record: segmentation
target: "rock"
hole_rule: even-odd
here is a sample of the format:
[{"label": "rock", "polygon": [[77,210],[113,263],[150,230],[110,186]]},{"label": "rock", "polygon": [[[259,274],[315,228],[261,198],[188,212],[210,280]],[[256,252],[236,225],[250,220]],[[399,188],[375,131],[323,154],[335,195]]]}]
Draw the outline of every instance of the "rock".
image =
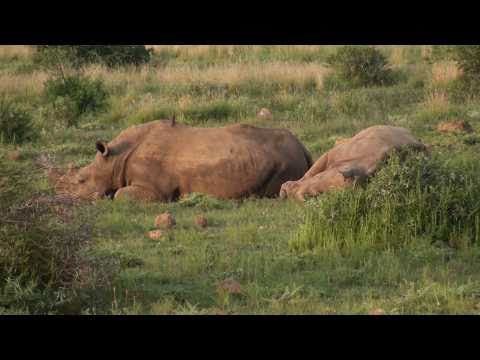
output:
[{"label": "rock", "polygon": [[148,232],[148,237],[153,240],[161,240],[163,236],[163,232],[160,230],[153,230]]},{"label": "rock", "polygon": [[385,311],[384,310],[380,308],[375,308],[377,309],[373,309],[368,312],[368,315],[385,315]]},{"label": "rock", "polygon": [[335,146],[336,146],[345,142],[349,140],[351,138],[344,138],[340,137],[336,139],[335,142]]},{"label": "rock", "polygon": [[218,286],[219,290],[226,292],[230,294],[241,294],[243,291],[241,286],[238,282],[231,278],[229,278],[220,282]]},{"label": "rock", "polygon": [[438,132],[443,133],[469,133],[473,132],[473,129],[469,123],[465,121],[446,121],[438,124],[437,129]]},{"label": "rock", "polygon": [[14,150],[16,151],[13,151],[8,154],[8,158],[13,161],[17,161],[21,160],[22,156],[22,155],[19,150]]},{"label": "rock", "polygon": [[175,225],[176,225],[176,222],[174,218],[169,212],[166,212],[159,215],[155,218],[155,226],[156,228],[165,229],[169,229]]},{"label": "rock", "polygon": [[202,228],[206,228],[208,225],[207,219],[203,216],[200,215],[195,218],[195,223],[198,227]]},{"label": "rock", "polygon": [[257,116],[258,118],[263,119],[269,120],[273,119],[273,116],[271,112],[266,108],[262,108],[258,113]]}]

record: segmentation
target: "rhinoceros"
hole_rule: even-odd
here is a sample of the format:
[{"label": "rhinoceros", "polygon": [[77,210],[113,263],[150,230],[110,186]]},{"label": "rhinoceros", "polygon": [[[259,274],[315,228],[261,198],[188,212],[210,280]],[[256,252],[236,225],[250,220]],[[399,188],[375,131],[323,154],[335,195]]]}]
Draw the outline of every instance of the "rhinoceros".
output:
[{"label": "rhinoceros", "polygon": [[407,146],[417,150],[428,151],[428,147],[420,142],[405,128],[382,125],[378,125],[364,129],[350,139],[345,139],[320,157],[303,177],[297,181],[289,181],[282,185],[280,193],[281,198],[292,198],[304,201],[306,195],[313,196],[322,193],[346,188],[355,183],[365,185],[366,181],[378,168],[382,161],[386,159],[392,150]]},{"label": "rhinoceros", "polygon": [[67,194],[77,198],[93,200],[106,196],[115,199],[127,196],[135,200],[150,201],[173,201],[188,193],[205,193],[221,199],[236,199],[250,196],[265,197],[273,197],[278,196],[281,185],[290,180],[296,180],[303,176],[313,162],[309,153],[297,138],[289,130],[258,128],[250,125],[238,124],[216,128],[192,127],[178,123],[173,119],[154,121],[126,129],[110,142],[96,141],[96,157],[91,164],[83,168],[73,167],[65,174],[57,178],[56,185],[57,192]]}]

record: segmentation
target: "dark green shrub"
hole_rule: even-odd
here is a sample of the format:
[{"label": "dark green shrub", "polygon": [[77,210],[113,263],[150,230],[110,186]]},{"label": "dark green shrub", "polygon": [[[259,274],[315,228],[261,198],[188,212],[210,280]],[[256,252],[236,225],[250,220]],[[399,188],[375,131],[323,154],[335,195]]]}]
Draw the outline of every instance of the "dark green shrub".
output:
[{"label": "dark green shrub", "polygon": [[455,50],[456,46],[448,45],[434,45],[433,47],[432,45],[432,50],[430,55],[426,60],[429,62],[441,61],[446,60],[451,60],[454,58]]},{"label": "dark green shrub", "polygon": [[465,46],[456,46],[453,51],[454,53],[454,58],[457,62],[460,68],[463,72],[463,76],[470,81],[479,82],[480,78],[480,45],[467,45]]},{"label": "dark green shrub", "polygon": [[448,83],[446,89],[450,98],[453,102],[460,103],[477,98],[480,88],[480,45],[453,46],[447,47],[448,49],[449,58],[456,61],[459,67],[462,71],[462,75],[456,79]]},{"label": "dark green shrub", "polygon": [[[55,107],[59,102],[59,99],[67,99],[71,102],[70,106],[73,112],[73,116],[67,126],[75,125],[76,119],[83,114],[88,113],[94,113],[103,110],[107,107],[108,94],[101,79],[92,80],[86,77],[78,75],[73,75],[65,78],[52,78],[47,80],[44,85],[44,94],[47,100]],[[65,101],[60,101],[63,105]]]},{"label": "dark green shrub", "polygon": [[149,62],[153,51],[152,49],[148,49],[143,45],[41,45],[36,47],[37,51],[34,57],[36,62],[48,68],[57,68],[60,66],[71,66],[77,69],[92,63],[99,63],[109,67],[115,67],[129,65],[133,65],[138,66]]},{"label": "dark green shrub", "polygon": [[30,163],[8,161],[0,151],[0,246],[0,312],[14,312],[19,310],[29,313],[78,313],[84,308],[108,306],[108,299],[101,295],[100,287],[108,288],[119,264],[117,260],[104,256],[97,256],[92,251],[93,239],[92,235],[94,219],[91,210],[80,207],[70,199],[52,196],[48,194],[36,194],[34,183],[39,176],[39,170]]},{"label": "dark green shrub", "polygon": [[5,95],[0,95],[0,142],[15,143],[19,144],[24,142],[33,140],[36,136],[33,125],[31,116],[28,110],[20,105],[16,104],[14,100],[9,98]]},{"label": "dark green shrub", "polygon": [[333,54],[327,58],[327,64],[333,68],[337,72],[341,79],[347,82],[352,86],[357,87],[362,86],[389,85],[392,81],[392,76],[391,71],[388,67],[388,62],[386,56],[382,54],[379,50],[373,47],[357,46],[345,46],[340,48]]},{"label": "dark green shrub", "polygon": [[447,92],[450,99],[455,103],[461,104],[469,100],[473,100],[479,96],[480,90],[480,81],[474,78],[466,76],[461,76],[458,78],[453,80],[447,84]]}]

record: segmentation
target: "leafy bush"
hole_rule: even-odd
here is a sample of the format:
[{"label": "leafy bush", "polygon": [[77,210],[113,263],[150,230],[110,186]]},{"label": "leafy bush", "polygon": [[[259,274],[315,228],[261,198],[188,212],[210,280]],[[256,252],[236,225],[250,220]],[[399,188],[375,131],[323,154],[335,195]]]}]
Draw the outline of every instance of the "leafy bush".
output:
[{"label": "leafy bush", "polygon": [[355,46],[345,46],[340,48],[333,54],[327,58],[327,64],[331,66],[338,74],[341,79],[347,82],[354,87],[382,85],[389,85],[392,81],[392,75],[391,71],[388,67],[388,62],[386,57],[377,49],[373,47]]},{"label": "leafy bush", "polygon": [[40,45],[36,47],[36,52],[34,58],[37,63],[42,65],[47,68],[58,68],[61,66],[70,66],[77,69],[93,63],[98,63],[110,67],[115,67],[129,65],[133,65],[138,66],[149,62],[152,54],[152,49],[148,49],[143,45]]},{"label": "leafy bush", "polygon": [[454,58],[455,50],[456,46],[448,45],[432,45],[432,50],[430,55],[427,59],[428,62],[431,62],[447,60],[451,60]]},{"label": "leafy bush", "polygon": [[477,83],[480,79],[480,45],[467,45],[465,46],[456,46],[454,49],[454,57],[463,73],[466,78],[470,80],[475,80]]},{"label": "leafy bush", "polygon": [[29,313],[78,313],[84,308],[107,306],[106,298],[99,296],[99,287],[108,287],[119,264],[115,258],[95,255],[92,251],[92,224],[94,220],[91,211],[83,211],[70,199],[35,193],[31,182],[40,174],[32,170],[32,164],[5,161],[0,155],[0,166],[2,170],[0,180],[0,311],[14,312],[21,311]]},{"label": "leafy bush", "polygon": [[101,79],[92,80],[87,77],[77,75],[73,75],[65,78],[51,78],[46,81],[44,85],[44,94],[47,100],[54,106],[63,105],[67,104],[68,108],[73,112],[72,117],[67,125],[74,125],[77,118],[83,114],[90,112],[94,113],[105,109],[108,104],[107,102],[108,94]]},{"label": "leafy bush", "polygon": [[295,250],[343,251],[347,252],[354,248],[365,247],[392,247],[404,245],[423,236],[433,242],[442,241],[453,247],[462,247],[480,240],[480,217],[478,203],[480,196],[480,187],[474,174],[457,168],[451,168],[439,159],[431,159],[422,154],[414,154],[407,152],[401,152],[392,156],[388,162],[371,181],[366,190],[354,189],[322,195],[320,198],[309,200],[310,208],[307,212],[304,224],[289,245]]},{"label": "leafy bush", "polygon": [[0,95],[0,142],[15,143],[19,144],[24,142],[33,140],[36,136],[32,121],[32,118],[28,110],[21,106],[15,103],[13,99],[9,98],[5,95]]}]

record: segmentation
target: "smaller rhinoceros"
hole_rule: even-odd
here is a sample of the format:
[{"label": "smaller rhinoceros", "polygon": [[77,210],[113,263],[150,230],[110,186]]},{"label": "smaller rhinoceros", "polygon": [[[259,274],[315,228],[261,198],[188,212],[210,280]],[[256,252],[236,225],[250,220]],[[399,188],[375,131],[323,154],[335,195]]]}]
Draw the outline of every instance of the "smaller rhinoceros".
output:
[{"label": "smaller rhinoceros", "polygon": [[107,196],[115,199],[125,197],[143,201],[173,201],[186,194],[195,192],[208,194],[223,199],[236,199],[250,196],[267,197],[277,197],[282,184],[289,180],[296,180],[303,176],[312,164],[311,156],[298,139],[289,130],[260,128],[239,124],[216,128],[199,128],[178,124],[173,119],[155,121],[132,127],[125,130],[109,143],[98,141],[96,145],[97,154],[94,161],[89,165],[80,169],[72,167],[63,177],[56,174],[56,192],[69,194],[74,197],[82,199],[93,200]]},{"label": "smaller rhinoceros", "polygon": [[365,129],[346,141],[342,142],[320,157],[303,177],[297,181],[289,181],[282,185],[280,193],[281,198],[289,197],[304,201],[306,195],[313,196],[317,194],[335,190],[343,189],[350,186],[354,183],[365,184],[367,179],[376,171],[379,165],[385,159],[392,150],[405,146],[424,151],[428,148],[416,139],[407,129],[393,126],[377,125]]}]

